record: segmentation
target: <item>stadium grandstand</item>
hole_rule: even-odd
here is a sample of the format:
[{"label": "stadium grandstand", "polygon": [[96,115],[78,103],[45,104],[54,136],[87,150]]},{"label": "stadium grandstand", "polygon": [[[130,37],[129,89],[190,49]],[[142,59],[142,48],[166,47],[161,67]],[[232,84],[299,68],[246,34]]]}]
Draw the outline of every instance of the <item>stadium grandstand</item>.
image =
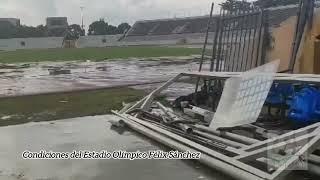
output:
[{"label": "stadium grandstand", "polygon": [[[179,44],[179,42],[183,41],[187,44],[194,44],[203,43],[207,26],[209,19],[209,15],[205,16],[166,19],[149,20],[137,21],[127,33],[125,37],[122,41],[129,44],[134,42],[144,44]],[[290,5],[286,6],[282,6],[273,8],[265,9],[269,12],[268,15],[268,19],[269,27],[274,28],[280,27],[281,23],[285,21],[291,17],[297,15],[298,9],[297,5]],[[212,22],[209,31],[212,34],[214,34],[215,29],[219,15],[217,15],[212,18]],[[240,21],[232,28],[239,28],[239,26],[243,26]],[[213,39],[212,35],[209,35],[209,43]],[[247,24],[246,27],[249,28],[254,25]],[[317,7],[319,7],[320,3],[317,3]]]},{"label": "stadium grandstand", "polygon": [[[191,17],[183,18],[167,19],[153,20],[137,21],[129,31],[128,34],[130,36],[136,36],[157,35],[179,34],[190,33],[203,33],[206,31],[207,25],[209,18],[209,16],[204,16],[200,17]],[[210,28],[212,32],[214,29],[214,24],[212,24]]]},{"label": "stadium grandstand", "polygon": [[0,18],[0,26],[9,24],[13,26],[19,26],[20,24],[20,19],[14,18]]},{"label": "stadium grandstand", "polygon": [[[75,47],[81,48],[86,47],[97,47],[120,46],[153,45],[198,45],[196,46],[203,44],[206,34],[207,25],[209,20],[209,15],[205,16],[201,16],[180,18],[165,19],[147,20],[137,21],[128,32],[123,35],[83,36],[76,40]],[[63,35],[68,25],[68,21],[66,17],[47,17],[48,36],[50,37],[34,38],[24,38],[4,39],[0,39],[0,50],[32,49],[35,48],[63,48]],[[277,28],[281,28],[281,25],[291,17],[296,16],[298,11],[297,5],[289,5],[287,6],[282,6],[266,9],[268,16],[268,24],[272,31]],[[0,18],[0,27],[9,29],[20,25],[20,20],[12,18]],[[212,17],[212,22],[209,29],[209,44],[212,44],[217,24],[218,14]],[[240,19],[238,22],[232,25],[233,30],[240,29],[243,25],[248,29],[252,28],[253,30],[255,24],[243,24]],[[320,8],[320,3],[318,0],[315,7]]]}]

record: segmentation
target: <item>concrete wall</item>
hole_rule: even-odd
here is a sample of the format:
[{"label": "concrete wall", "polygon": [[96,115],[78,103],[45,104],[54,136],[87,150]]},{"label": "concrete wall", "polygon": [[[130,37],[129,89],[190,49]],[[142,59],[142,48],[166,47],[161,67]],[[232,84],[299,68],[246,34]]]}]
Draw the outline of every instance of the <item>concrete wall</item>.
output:
[{"label": "concrete wall", "polygon": [[[124,39],[121,43],[123,45],[168,45],[195,44],[203,44],[205,40],[205,33],[187,33],[185,34],[179,34],[159,35],[138,36],[129,36]],[[214,33],[210,33],[208,42],[213,42]]]},{"label": "concrete wall", "polygon": [[182,40],[186,40],[186,44],[201,44],[204,42],[204,38],[205,34],[201,33],[196,33],[192,34],[180,34],[166,35],[134,36],[130,36],[120,41],[118,41],[121,37],[123,35],[107,35],[85,36],[81,37],[77,40],[76,45],[77,48],[93,47],[97,47],[120,46],[127,46],[150,45],[172,45],[181,44]]},{"label": "concrete wall", "polygon": [[11,51],[9,50],[26,49],[43,49],[56,48],[60,48],[62,47],[63,39],[65,38],[61,37],[47,37],[43,38],[24,38],[4,39],[0,39],[0,50],[6,50]]},{"label": "concrete wall", "polygon": [[77,40],[76,45],[77,48],[94,47],[102,47],[113,46],[117,46],[119,42],[118,43],[119,38],[123,35],[96,35],[94,36],[82,36]]},{"label": "concrete wall", "polygon": [[[78,39],[75,43],[75,48],[98,47],[123,46],[128,46],[151,45],[171,45],[194,44],[204,44],[205,34],[203,33],[191,33],[189,34],[175,34],[171,35],[139,36],[130,36],[121,41],[117,41],[123,36],[121,35],[105,35],[87,36],[83,36]],[[10,51],[20,49],[40,49],[59,48],[63,48],[63,37],[48,37],[44,38],[26,38],[4,39],[0,39],[0,50],[6,50]],[[209,42],[212,42],[214,37],[213,33],[210,33]],[[24,43],[25,46],[23,46],[23,41]]]}]

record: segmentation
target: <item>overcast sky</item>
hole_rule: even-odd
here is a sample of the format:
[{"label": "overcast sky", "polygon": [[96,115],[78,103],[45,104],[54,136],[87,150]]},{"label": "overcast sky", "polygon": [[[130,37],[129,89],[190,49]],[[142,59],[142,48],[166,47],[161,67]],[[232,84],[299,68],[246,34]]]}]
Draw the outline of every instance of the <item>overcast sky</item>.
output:
[{"label": "overcast sky", "polygon": [[[211,0],[0,0],[0,17],[11,17],[20,18],[22,24],[36,26],[34,25],[45,24],[45,18],[49,16],[64,16],[68,17],[69,24],[75,23],[80,24],[81,20],[80,11],[80,6],[85,6],[84,14],[84,18],[86,29],[90,23],[101,18],[105,18],[105,20],[111,24],[116,25],[122,22],[128,22],[132,24],[137,20],[161,18],[176,17],[193,16],[209,14]],[[213,0],[217,5],[225,0]],[[218,6],[216,6],[215,11],[218,12]]]}]

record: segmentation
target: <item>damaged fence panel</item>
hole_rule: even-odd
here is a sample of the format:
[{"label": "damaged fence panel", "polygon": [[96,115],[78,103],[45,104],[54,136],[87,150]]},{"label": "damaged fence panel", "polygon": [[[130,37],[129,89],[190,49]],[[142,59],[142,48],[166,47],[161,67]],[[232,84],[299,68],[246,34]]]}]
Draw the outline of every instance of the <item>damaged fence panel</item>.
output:
[{"label": "damaged fence panel", "polygon": [[233,78],[228,79],[225,83],[224,90],[221,97],[220,102],[214,117],[210,125],[211,128],[216,129],[226,127],[232,127],[252,123],[256,121],[260,113],[268,94],[270,89],[273,82],[274,76],[278,69],[279,61],[275,61],[270,63],[243,73],[241,77]]},{"label": "damaged fence panel", "polygon": [[[306,161],[311,157],[316,160],[320,158],[314,151],[319,148],[320,138],[319,130],[320,128],[320,123],[318,123],[298,129],[293,129],[287,132],[278,131],[278,135],[272,135],[273,138],[263,137],[261,133],[270,134],[272,133],[262,127],[255,131],[256,121],[273,81],[276,83],[288,83],[303,84],[308,83],[320,85],[320,75],[283,74],[275,73],[280,62],[276,61],[271,63],[244,73],[226,72],[191,72],[179,74],[135,104],[127,105],[123,111],[113,111],[126,125],[149,137],[174,149],[181,151],[189,150],[201,152],[203,155],[199,161],[238,179],[266,179],[270,180],[281,179],[292,170],[303,167],[297,167],[296,164],[310,164],[311,169],[303,169],[315,173],[319,169],[317,164],[312,161]],[[233,100],[222,109],[232,116],[225,116],[223,120],[224,126],[219,119],[219,108],[215,114],[210,127],[203,119],[196,116],[191,117],[184,113],[184,109],[197,107],[200,115],[206,111],[200,111],[204,106],[199,107],[187,104],[193,102],[183,102],[184,105],[182,110],[166,106],[158,102],[156,98],[164,90],[183,77],[193,77],[203,79],[226,81],[226,86],[228,86],[228,82],[236,84]],[[265,85],[246,90],[245,92],[252,92],[249,97],[259,101],[259,105],[254,105],[254,113],[250,114],[246,112],[238,113],[236,118],[232,110],[237,110],[233,106],[237,101],[240,87],[243,80],[248,80],[257,81],[259,85]],[[248,114],[251,116],[247,118],[241,118]],[[224,87],[224,91],[228,91],[228,87]],[[244,135],[249,133],[253,134],[252,136]],[[224,101],[223,96],[220,103]],[[238,131],[246,132],[244,134]]]}]

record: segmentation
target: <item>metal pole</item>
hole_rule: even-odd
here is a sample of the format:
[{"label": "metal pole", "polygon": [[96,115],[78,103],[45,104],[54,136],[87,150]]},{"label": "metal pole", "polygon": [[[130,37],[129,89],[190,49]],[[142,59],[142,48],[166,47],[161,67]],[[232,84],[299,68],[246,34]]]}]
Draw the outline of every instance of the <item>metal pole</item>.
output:
[{"label": "metal pole", "polygon": [[250,59],[249,68],[247,69],[251,69],[253,60],[254,60],[255,47],[256,41],[257,31],[259,19],[259,15],[261,15],[261,13],[260,13],[256,15],[255,16],[255,24],[253,36],[253,40],[251,48],[251,55]]},{"label": "metal pole", "polygon": [[206,49],[208,41],[209,32],[212,20],[213,15],[214,3],[212,3],[211,8],[210,15],[207,26],[205,40],[202,51],[202,53],[199,69],[199,73],[202,69],[202,67],[204,59]]},{"label": "metal pole", "polygon": [[[208,21],[206,33],[204,45],[203,46],[201,59],[199,67],[199,72],[201,72],[203,64],[205,53],[208,41],[209,32],[212,20],[213,15],[214,3],[212,3],[211,7],[210,16]],[[199,86],[200,80],[200,78],[197,78],[197,80],[195,92],[195,98],[194,96],[195,102],[197,102],[197,94]]]},{"label": "metal pole", "polygon": [[[178,117],[167,108],[159,102],[156,102],[157,106],[173,121],[177,121],[182,120]],[[190,134],[194,131],[193,130],[190,126],[180,123],[176,125],[178,126],[176,127],[179,127],[179,129],[183,130],[185,133]]]},{"label": "metal pole", "polygon": [[[232,40],[233,42],[232,38],[230,39],[230,33],[232,30],[233,21],[232,19],[228,19],[227,25],[228,24],[227,45],[227,50],[224,66],[224,71],[229,71],[230,62],[230,58],[232,50]],[[233,12],[230,12],[229,16],[232,16],[233,14]],[[231,35],[233,38],[233,34],[231,34]]]},{"label": "metal pole", "polygon": [[[123,117],[125,122],[129,127],[138,132],[147,136],[152,139],[169,147],[176,150],[183,152],[189,151],[190,152],[198,152],[194,148],[190,148],[190,146],[184,144],[176,140],[171,138],[151,129],[144,126],[138,123]],[[231,165],[226,162],[214,158],[206,153],[202,153],[199,160],[202,163],[207,165],[212,168],[222,172],[235,178],[243,180],[263,180],[263,179],[248,172],[239,169],[234,166]],[[119,116],[123,116],[121,114],[117,114],[116,112],[113,112]]]},{"label": "metal pole", "polygon": [[[242,36],[243,34],[244,22],[245,16],[242,16],[242,19],[240,20],[241,24],[240,31],[240,37],[238,49],[238,53],[237,58],[238,58],[237,60],[236,67],[235,71],[239,71],[238,67],[239,68],[240,66],[239,65],[243,62],[240,62],[241,49],[242,45],[242,38],[243,40]],[[245,14],[245,11],[242,11],[242,14]]]},{"label": "metal pole", "polygon": [[[244,71],[243,66],[243,64],[246,64],[248,60],[246,55],[246,58],[245,55],[247,53],[245,53],[247,45],[247,39],[248,29],[251,27],[247,27],[251,25],[250,22],[249,24],[250,18],[252,16],[246,15],[244,19],[245,28],[245,32],[243,33],[245,33],[243,43],[242,56],[241,58],[240,71]],[[248,13],[249,15],[250,11],[245,11],[247,15]],[[249,37],[250,39],[250,36]]]},{"label": "metal pole", "polygon": [[262,10],[261,13],[261,19],[260,24],[261,22],[259,29],[259,35],[257,47],[257,51],[255,65],[254,67],[257,67],[258,66],[258,62],[260,58],[260,52],[261,40],[263,25],[265,20],[264,16],[265,14],[265,10]]},{"label": "metal pole", "polygon": [[211,128],[199,125],[194,125],[193,128],[209,133],[210,133],[214,135],[224,137],[234,141],[248,145],[251,145],[255,143],[260,142],[259,140],[254,139],[243,136],[228,132],[224,132],[212,130]]},{"label": "metal pole", "polygon": [[221,60],[220,67],[220,71],[226,71],[226,70],[225,66],[227,62],[226,61],[226,53],[227,55],[226,51],[228,51],[228,46],[227,48],[229,36],[229,31],[230,23],[227,21],[230,19],[226,18],[230,16],[230,11],[227,11],[227,12],[224,19],[224,25],[223,30],[224,34],[222,42]]},{"label": "metal pole", "polygon": [[270,39],[269,34],[269,11],[266,11],[264,16],[263,19],[264,17],[263,30],[264,30],[263,35],[262,49],[261,54],[261,59],[260,64],[259,63],[256,67],[260,65],[261,65],[265,64],[266,58],[266,54],[268,49],[269,43],[268,45],[269,41],[269,37]]},{"label": "metal pole", "polygon": [[218,36],[220,32],[220,25],[221,19],[222,9],[220,9],[220,15],[218,19],[217,17],[217,25],[216,27],[214,40],[213,45],[212,58],[211,60],[210,71],[211,73],[214,69],[214,64],[216,61],[216,56],[217,46]]},{"label": "metal pole", "polygon": [[[237,26],[237,28],[235,28],[236,35],[235,40],[235,46],[233,56],[232,71],[236,71],[235,67],[235,63],[237,63],[236,56],[238,47],[238,42],[239,32],[238,34],[239,29],[238,31],[239,23],[238,25],[236,22],[237,21],[238,23],[239,21],[235,20],[235,23],[237,24]],[[239,9],[238,14],[239,15],[241,15],[241,11]]]},{"label": "metal pole", "polygon": [[216,72],[221,71],[220,67],[221,59],[222,50],[223,42],[222,43],[223,39],[224,33],[225,19],[224,21],[225,14],[225,10],[223,10],[221,22],[221,32],[218,42],[218,51],[216,61],[217,62],[216,67]]},{"label": "metal pole", "polygon": [[81,11],[81,28],[84,33],[84,13],[83,12],[85,7],[83,6],[80,7]]},{"label": "metal pole", "polygon": [[[250,173],[250,170],[242,170],[236,167],[231,165],[226,161],[219,160],[210,155],[211,153],[216,154],[220,154],[208,149],[182,137],[178,135],[175,135],[166,130],[160,128],[154,127],[149,123],[148,127],[143,125],[148,123],[139,124],[140,120],[136,119],[137,118],[132,117],[133,121],[126,116],[122,114],[118,114],[115,110],[113,113],[124,119],[127,125],[134,130],[143,134],[154,140],[159,142],[169,147],[182,152],[187,152],[185,151],[194,152],[202,152],[201,156],[199,160],[202,163],[208,165],[208,166],[231,176],[238,179],[245,180],[262,180],[262,178],[251,173],[257,173],[255,172]],[[225,157],[222,153],[219,158],[223,158]],[[200,148],[202,147],[205,149],[200,150],[196,148]],[[228,160],[233,161],[232,158],[227,158]],[[244,163],[243,166],[246,166]],[[244,167],[242,168],[248,168]]]},{"label": "metal pole", "polygon": [[[249,18],[250,22],[249,20],[249,25],[248,29],[249,27],[249,33],[248,44],[247,48],[248,47],[246,55],[246,59],[245,63],[246,62],[244,67],[244,71],[248,70],[247,69],[247,65],[250,60],[249,55],[250,50],[251,46],[251,40],[252,30],[252,26],[253,28],[255,24],[252,23],[254,23],[254,19],[253,17],[257,16],[255,15],[254,15]],[[255,10],[251,9],[252,12]]]},{"label": "metal pole", "polygon": [[[244,145],[244,144],[233,141],[219,137],[214,135],[199,131],[200,130],[194,130],[195,135],[196,134],[204,137],[211,140],[220,142],[226,145],[237,149],[242,147],[246,147],[246,145]],[[238,152],[240,152],[239,150]]]},{"label": "metal pole", "polygon": [[[230,45],[231,43],[230,54],[228,59],[229,64],[228,71],[232,71],[233,66],[234,62],[234,58],[233,55],[235,54],[234,50],[235,52],[234,47],[235,49],[234,44],[234,36],[235,32],[234,34],[236,23],[236,21],[233,17],[232,19],[232,26],[231,30],[232,32],[231,41]],[[239,12],[235,11],[234,14],[234,16],[237,16],[237,13]]]},{"label": "metal pole", "polygon": [[158,122],[143,118],[141,119],[148,122],[149,122],[157,126],[169,131],[177,134],[188,139],[192,140],[196,142],[212,148],[217,148],[223,150],[228,150],[229,152],[233,152],[229,150],[231,149],[233,150],[235,149],[230,148],[223,144],[218,142],[213,141],[203,137],[198,136],[191,134],[186,134],[186,133],[172,127],[166,126]]}]

